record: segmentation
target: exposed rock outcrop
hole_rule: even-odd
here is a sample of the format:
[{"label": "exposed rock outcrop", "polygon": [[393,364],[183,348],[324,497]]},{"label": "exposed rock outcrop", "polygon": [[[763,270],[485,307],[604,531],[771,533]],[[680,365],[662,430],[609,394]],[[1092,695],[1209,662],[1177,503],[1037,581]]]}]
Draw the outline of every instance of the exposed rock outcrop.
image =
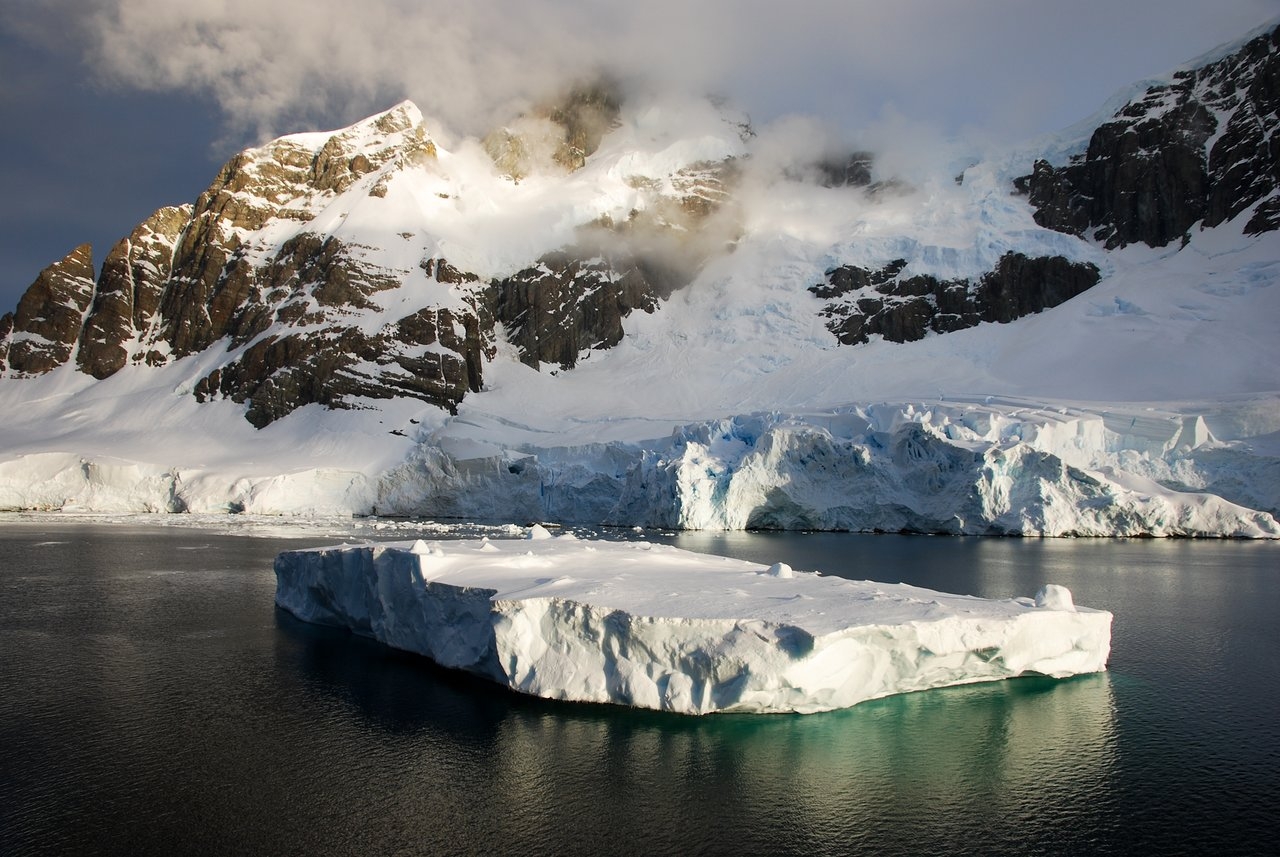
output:
[{"label": "exposed rock outcrop", "polygon": [[907,261],[898,259],[875,271],[847,264],[827,272],[826,282],[811,287],[809,291],[827,302],[821,313],[828,319],[827,326],[843,345],[865,344],[874,334],[894,343],[920,340],[929,333],[947,333],[971,327],[985,321],[1005,323],[1059,304],[1097,284],[1101,274],[1094,265],[1072,262],[1063,257],[1028,257],[1020,253],[1008,253],[1001,257],[995,269],[976,280],[941,280],[929,275],[903,276]]},{"label": "exposed rock outcrop", "polygon": [[[361,400],[407,396],[450,410],[483,384],[483,365],[495,355],[495,323],[501,322],[527,363],[572,366],[584,349],[613,346],[622,338],[622,319],[635,308],[650,310],[688,279],[706,250],[691,237],[728,196],[726,163],[695,163],[640,189],[645,201],[621,224],[607,219],[582,225],[580,244],[546,255],[524,270],[488,282],[453,266],[428,249],[406,268],[404,248],[358,244],[333,233],[363,196],[385,199],[400,170],[434,170],[438,154],[416,108],[407,103],[331,135],[304,134],[284,137],[233,157],[193,205],[160,209],[111,250],[96,286],[87,246],[45,271],[24,297],[17,313],[0,320],[0,369],[11,375],[37,375],[74,358],[78,369],[101,380],[132,362],[158,366],[197,352],[221,348],[227,356],[194,386],[199,400],[223,397],[246,405],[246,419],[261,427],[311,402],[335,408],[359,407]],[[558,104],[542,107],[534,118],[552,129],[547,162],[562,170],[578,169],[618,120],[618,91],[602,85],[577,89]],[[404,230],[390,241],[417,241],[416,233]]]},{"label": "exposed rock outcrop", "polygon": [[195,394],[202,401],[221,396],[247,405],[246,420],[261,428],[306,404],[317,403],[332,408],[358,407],[358,399],[416,398],[453,412],[466,392],[479,390],[479,369],[485,356],[492,357],[492,344],[482,336],[477,313],[428,307],[370,334],[351,327],[268,336],[253,344],[235,360],[209,374],[196,385]]},{"label": "exposed rock outcrop", "polygon": [[[191,220],[192,206],[162,208],[137,227],[129,236],[116,244],[106,258],[94,292],[92,306],[80,337],[77,365],[83,371],[99,379],[110,376],[123,367],[130,358],[130,346],[151,331],[171,272],[175,248],[182,231]],[[145,353],[135,348],[134,359],[145,360]]]},{"label": "exposed rock outcrop", "polygon": [[554,166],[567,171],[578,170],[598,147],[604,135],[618,124],[623,96],[615,83],[600,81],[591,85],[575,88],[559,102],[538,105],[506,126],[495,130],[484,138],[483,146],[500,170],[517,181],[532,173]]},{"label": "exposed rock outcrop", "polygon": [[[317,150],[306,136],[285,137],[235,156],[223,167],[212,186],[200,196],[175,252],[171,276],[160,305],[161,321],[155,338],[166,343],[171,356],[179,357],[200,351],[237,329],[243,337],[245,307],[259,284],[260,259],[255,259],[254,247],[243,246],[244,235],[263,229],[272,220],[309,221],[328,202],[363,177],[385,167],[392,170],[421,164],[436,158],[436,147],[427,135],[416,107],[406,102],[385,113],[330,135]],[[288,247],[281,254],[293,255]]]},{"label": "exposed rock outcrop", "polygon": [[[285,137],[232,158],[194,205],[160,209],[111,250],[96,285],[87,245],[45,271],[22,299],[17,312],[0,322],[0,370],[18,376],[42,373],[73,358],[80,370],[97,378],[107,378],[132,361],[156,366],[215,346],[227,349],[228,359],[198,383],[194,392],[202,400],[222,396],[246,404],[246,419],[260,427],[310,402],[349,408],[359,399],[408,395],[451,410],[468,390],[479,390],[484,359],[492,356],[493,340],[483,283],[432,257],[421,263],[422,273],[440,285],[446,306],[425,297],[421,303],[390,314],[378,303],[380,292],[401,287],[412,271],[380,264],[377,253],[304,228],[332,201],[366,180],[369,196],[384,196],[387,178],[398,170],[429,165],[437,155],[416,108],[407,103],[317,141],[317,134]],[[292,236],[273,246],[270,232]]]},{"label": "exposed rock outcrop", "polygon": [[1280,31],[1279,27],[1246,43],[1238,52],[1201,68],[1178,71],[1168,83],[1149,88],[1141,99],[1131,102],[1093,133],[1086,152],[1058,168],[1041,159],[1018,183],[1036,209],[1036,221],[1045,227],[1101,241],[1109,249],[1139,242],[1158,247],[1183,238],[1196,223],[1212,228],[1256,206],[1243,231],[1250,235],[1280,227],[1280,135]]},{"label": "exposed rock outcrop", "polygon": [[816,167],[821,184],[826,187],[869,187],[872,183],[872,168],[874,161],[873,153],[865,151],[857,151],[844,158],[827,159],[819,162]]},{"label": "exposed rock outcrop", "polygon": [[6,313],[0,316],[0,375],[4,374],[8,368],[8,354],[11,335],[13,331],[13,323],[14,317],[12,313]]},{"label": "exposed rock outcrop", "polygon": [[[755,197],[741,189],[751,130],[710,104],[687,140],[664,114],[628,122],[634,153],[609,148],[589,163],[605,135],[622,121],[619,88],[607,83],[577,88],[559,101],[539,106],[481,142],[498,167],[466,150],[439,152],[415,106],[406,103],[340,131],[287,136],[232,157],[193,205],[160,209],[110,250],[96,283],[87,245],[42,272],[12,314],[0,317],[0,371],[9,377],[32,377],[73,360],[80,371],[102,380],[129,365],[161,366],[196,353],[207,355],[195,395],[244,403],[249,421],[261,427],[309,403],[335,408],[363,407],[371,399],[408,396],[451,411],[483,382],[502,335],[528,366],[572,367],[588,352],[621,342],[628,313],[653,310],[746,234]],[[1153,88],[1094,133],[1087,152],[1063,167],[1041,161],[1020,181],[1041,225],[1117,246],[1139,241],[1157,245],[1177,240],[1197,223],[1212,226],[1245,214],[1247,233],[1280,228],[1280,118],[1280,31],[1251,40],[1240,51]],[[879,267],[838,266],[812,288],[828,327],[842,344],[860,344],[876,336],[900,343],[992,322],[1006,322],[1058,305],[1099,282],[1099,268],[1057,255],[1061,236],[1036,251],[1006,253],[989,273],[955,281],[914,273],[926,250],[886,249],[880,259],[909,255]],[[875,183],[871,153],[853,152],[804,166],[799,181],[860,190],[871,216],[904,185],[890,178]],[[828,235],[832,249],[857,237]],[[518,188],[510,181],[535,173],[541,177]]]},{"label": "exposed rock outcrop", "polygon": [[488,295],[494,319],[504,325],[508,341],[515,345],[523,362],[536,368],[543,362],[570,369],[584,351],[612,347],[623,339],[622,319],[635,309],[652,312],[658,304],[686,281],[679,271],[656,260],[630,256],[611,258],[601,255],[585,258],[586,253],[558,252],[543,257],[538,263],[492,285]]},{"label": "exposed rock outcrop", "polygon": [[368,324],[352,324],[345,318],[352,310],[381,311],[371,298],[379,291],[400,285],[394,274],[355,262],[338,239],[305,233],[289,241],[253,288],[254,298],[233,325],[229,347],[244,347],[236,356],[201,380],[194,391],[201,401],[220,396],[247,404],[246,419],[260,428],[306,404],[317,403],[333,408],[353,407],[360,398],[383,399],[408,395],[453,412],[467,391],[479,391],[483,361],[493,357],[492,323],[483,300],[483,283],[438,259],[426,260],[422,269],[439,283],[462,285],[456,306],[429,305],[370,330]]},{"label": "exposed rock outcrop", "polygon": [[9,371],[20,376],[47,372],[67,362],[72,356],[94,293],[95,275],[90,244],[82,244],[61,260],[43,270],[21,298],[8,326],[8,332],[0,331],[7,345],[5,362]]}]

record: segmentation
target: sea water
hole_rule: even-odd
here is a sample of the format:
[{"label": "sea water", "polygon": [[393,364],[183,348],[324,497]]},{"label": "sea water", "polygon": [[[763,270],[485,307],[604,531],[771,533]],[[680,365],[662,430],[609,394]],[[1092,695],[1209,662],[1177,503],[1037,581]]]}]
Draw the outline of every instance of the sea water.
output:
[{"label": "sea water", "polygon": [[691,717],[528,699],[342,632],[303,624],[273,607],[272,557],[280,550],[342,539],[232,536],[168,527],[40,522],[0,521],[0,855],[118,853],[722,854],[1266,853],[1279,835],[1280,767],[1280,544],[1243,542],[977,539],[819,534],[646,534],[690,549],[986,597],[1033,594],[1046,581],[1068,585],[1078,603],[1115,613],[1110,671],[1065,681],[1032,678],[909,694],[820,715]]}]

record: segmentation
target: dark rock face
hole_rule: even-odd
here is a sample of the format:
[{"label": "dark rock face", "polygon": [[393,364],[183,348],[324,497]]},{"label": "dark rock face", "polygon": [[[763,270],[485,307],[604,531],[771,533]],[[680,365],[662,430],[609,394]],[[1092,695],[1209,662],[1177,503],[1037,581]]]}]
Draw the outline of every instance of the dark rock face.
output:
[{"label": "dark rock face", "polygon": [[305,149],[278,141],[260,158],[241,152],[224,166],[212,186],[199,196],[190,220],[175,251],[171,275],[160,305],[160,324],[157,338],[167,343],[172,356],[180,357],[201,351],[228,333],[232,315],[249,295],[251,272],[245,264],[237,264],[241,230],[259,230],[272,216],[283,215],[267,202],[278,193],[296,197],[298,186],[306,187],[316,157]]},{"label": "dark rock face", "polygon": [[1035,221],[1048,228],[1102,241],[1108,249],[1139,242],[1161,247],[1186,235],[1196,222],[1212,228],[1262,202],[1244,228],[1247,234],[1274,230],[1280,222],[1280,138],[1276,134],[1280,121],[1280,28],[1249,41],[1239,52],[1202,68],[1178,72],[1169,84],[1153,87],[1093,133],[1086,153],[1061,168],[1040,160],[1018,183],[1036,209]]},{"label": "dark rock face", "polygon": [[1243,230],[1244,234],[1253,235],[1280,229],[1280,196],[1273,196],[1259,204]]},{"label": "dark rock face", "polygon": [[[633,211],[626,222],[614,223],[606,218],[579,230],[577,244],[545,255],[533,265],[490,284],[484,299],[492,320],[502,325],[508,341],[516,347],[523,362],[537,369],[543,362],[567,369],[576,365],[582,352],[616,346],[624,335],[622,320],[637,309],[652,313],[672,293],[690,282],[707,257],[733,240],[733,234],[712,220],[730,198],[729,188],[737,177],[737,165],[731,159],[721,162],[698,162],[672,174],[666,193],[654,193],[644,210]],[[656,191],[641,182],[637,190]]]},{"label": "dark rock face", "polygon": [[[360,400],[408,396],[453,411],[468,392],[482,389],[484,363],[494,356],[498,324],[528,366],[573,367],[585,351],[617,345],[633,310],[651,312],[739,235],[731,191],[742,168],[733,160],[692,164],[665,177],[628,177],[642,202],[618,222],[606,215],[578,231],[572,244],[507,277],[487,282],[436,257],[435,245],[419,242],[420,263],[395,248],[352,245],[307,223],[343,221],[346,207],[390,194],[398,169],[430,165],[438,154],[410,104],[324,139],[284,138],[233,157],[194,205],[159,210],[110,251],[96,286],[89,250],[84,246],[41,274],[13,314],[0,317],[0,372],[21,377],[45,372],[74,358],[80,371],[102,379],[132,363],[158,366],[199,351],[222,354],[194,390],[200,399],[227,398],[245,405],[248,421],[261,427],[307,404],[360,408]],[[1153,89],[1095,132],[1086,153],[1062,168],[1041,161],[1020,183],[1045,226],[1120,246],[1137,240],[1160,245],[1181,238],[1197,221],[1212,226],[1249,211],[1246,233],[1280,228],[1280,118],[1280,31],[1251,41],[1241,52]],[[865,343],[874,335],[899,343],[991,322],[1006,322],[1057,305],[1096,284],[1098,269],[1059,257],[1032,258],[1012,251],[977,279],[948,281],[910,275],[903,259],[874,270],[842,265],[809,290],[822,300],[828,328],[845,344]],[[560,172],[580,168],[619,118],[620,97],[608,84],[577,89],[556,105],[544,105],[484,143],[513,180],[529,166]],[[873,184],[871,155],[856,152],[805,168],[805,178],[830,186],[859,188],[870,200],[897,187],[892,180]],[[390,240],[423,240],[411,231]]]},{"label": "dark rock face", "polygon": [[300,139],[284,138],[233,157],[193,206],[161,209],[111,249],[96,287],[87,245],[45,271],[23,298],[17,313],[0,319],[0,369],[21,375],[39,374],[75,357],[79,370],[104,379],[132,361],[155,365],[210,348],[225,347],[227,358],[195,386],[200,400],[222,396],[247,405],[246,418],[260,427],[308,403],[351,408],[362,398],[409,396],[452,410],[466,392],[480,389],[483,361],[493,356],[493,322],[484,298],[488,285],[438,259],[425,259],[420,268],[442,288],[428,290],[422,301],[397,313],[380,306],[381,293],[401,286],[415,271],[383,267],[369,248],[348,246],[334,237],[300,231],[275,248],[241,243],[271,222],[308,222],[322,207],[374,171],[384,171],[368,195],[385,195],[385,180],[399,168],[429,163],[437,154],[410,104],[333,135],[316,149]]},{"label": "dark rock face", "polygon": [[995,270],[983,276],[978,283],[975,300],[982,321],[1004,323],[1056,306],[1096,285],[1100,278],[1099,268],[1091,264],[1070,262],[1062,256],[1030,258],[1020,253],[1006,253],[999,261]]},{"label": "dark rock face", "polygon": [[549,109],[547,118],[564,129],[564,140],[554,157],[557,163],[569,170],[578,169],[585,163],[585,159],[597,150],[604,135],[617,125],[622,102],[621,94],[616,85],[608,81],[602,81],[592,85],[576,89],[560,104]]},{"label": "dark rock face", "polygon": [[[191,206],[160,209],[115,246],[107,256],[93,298],[93,302],[80,339],[77,364],[81,370],[99,379],[107,377],[122,368],[130,357],[128,345],[149,331],[155,319],[172,267],[174,248],[191,215]],[[137,352],[134,359],[145,360],[145,354]]]},{"label": "dark rock face", "polygon": [[44,373],[65,363],[70,359],[80,335],[83,322],[93,296],[95,274],[90,246],[85,244],[78,247],[60,261],[44,269],[22,297],[8,325],[10,330],[3,335],[8,347],[5,361],[9,371],[20,376],[29,376]]},{"label": "dark rock face", "polygon": [[875,271],[850,265],[828,270],[826,282],[811,287],[809,291],[827,302],[821,314],[828,319],[827,326],[843,345],[865,344],[874,334],[894,343],[921,340],[928,332],[947,333],[971,327],[985,321],[1005,323],[1059,304],[1097,284],[1101,274],[1094,265],[1071,262],[1063,257],[1028,257],[1019,253],[1008,253],[1000,258],[996,268],[975,282],[967,280],[943,281],[931,276],[903,276],[906,260],[896,260]]},{"label": "dark rock face", "polygon": [[[233,157],[194,205],[159,210],[112,249],[96,284],[87,245],[43,272],[14,313],[0,317],[0,371],[19,376],[39,374],[74,359],[80,370],[101,380],[133,362],[157,367],[190,354],[219,349],[225,356],[194,386],[197,399],[227,398],[246,406],[246,419],[260,428],[310,403],[336,408],[361,407],[360,400],[410,397],[453,411],[467,393],[482,389],[484,363],[495,356],[496,323],[501,322],[527,364],[573,366],[585,349],[614,346],[623,336],[622,319],[637,307],[649,311],[688,279],[705,252],[697,227],[728,197],[729,164],[697,164],[678,173],[625,223],[601,222],[582,229],[581,244],[549,255],[509,278],[488,282],[431,255],[409,270],[386,266],[384,248],[349,245],[333,235],[299,230],[342,194],[358,194],[357,183],[365,182],[369,196],[384,197],[397,169],[429,165],[437,153],[410,104],[313,143],[302,137],[281,139]],[[561,167],[579,167],[617,120],[617,94],[598,86],[576,91],[542,118],[557,129]],[[278,245],[259,237],[268,225],[286,237]]]},{"label": "dark rock face", "polygon": [[[234,156],[222,169],[212,185],[197,200],[174,251],[170,274],[161,299],[155,341],[165,343],[150,362],[197,353],[230,334],[244,341],[254,325],[245,319],[262,308],[247,306],[262,293],[259,267],[242,243],[241,235],[258,230],[272,220],[310,221],[315,201],[331,199],[367,174],[383,167],[406,167],[430,161],[437,157],[434,144],[402,105],[367,122],[333,134],[316,152],[296,140],[283,138]],[[338,265],[333,272],[338,281],[328,296],[332,307],[351,283],[343,281],[350,266]],[[355,142],[372,131],[384,136],[381,150],[355,151]],[[285,246],[278,255],[295,261],[300,254],[296,246]],[[316,263],[322,267],[335,261],[331,258]],[[379,195],[376,186],[369,194]]]},{"label": "dark rock face", "polygon": [[307,404],[316,403],[332,408],[356,407],[352,399],[411,397],[454,411],[466,392],[479,390],[479,368],[485,356],[492,356],[491,346],[482,336],[476,314],[429,307],[369,335],[356,328],[334,328],[318,334],[301,332],[267,336],[247,349],[238,359],[210,373],[196,386],[195,395],[202,401],[221,396],[248,405],[245,418],[259,429]]},{"label": "dark rock face", "polygon": [[656,260],[630,256],[614,258],[569,252],[547,254],[536,264],[492,285],[487,295],[494,320],[503,324],[509,341],[518,348],[522,362],[535,368],[545,361],[567,369],[577,364],[580,353],[590,349],[609,348],[621,341],[623,334],[622,319],[636,308],[650,312],[684,282],[682,275]]},{"label": "dark rock face", "polygon": [[[455,412],[466,392],[480,390],[483,359],[493,358],[492,325],[480,296],[484,291],[477,287],[464,295],[462,308],[428,307],[382,326],[373,333],[329,319],[324,313],[292,312],[309,306],[306,300],[284,303],[244,352],[197,383],[195,396],[202,401],[222,397],[247,405],[246,420],[261,428],[307,404],[317,403],[330,408],[358,407],[352,399],[413,397]],[[302,258],[302,271],[310,262],[323,266],[334,257],[323,249],[336,241],[331,237]],[[457,276],[465,284],[468,280],[442,260],[430,260],[429,276]],[[275,271],[291,271],[291,263],[283,262]],[[311,294],[330,287],[323,279]],[[297,268],[284,282],[297,278]]]},{"label": "dark rock face", "polygon": [[248,345],[242,353],[198,382],[194,393],[202,401],[222,396],[247,405],[246,418],[259,428],[307,404],[317,403],[332,408],[352,407],[357,398],[381,399],[408,396],[454,411],[466,392],[480,390],[482,361],[493,358],[492,323],[483,302],[483,286],[474,276],[462,274],[443,260],[428,260],[422,268],[439,282],[463,284],[462,307],[427,306],[371,332],[342,320],[350,308],[379,309],[368,297],[399,282],[354,263],[339,240],[305,233],[287,242],[252,292],[275,298],[264,302],[250,301],[233,322],[229,348]]},{"label": "dark rock face", "polygon": [[820,182],[824,187],[869,187],[872,183],[872,167],[875,159],[871,152],[859,151],[851,154],[848,158],[823,160],[816,165]]},{"label": "dark rock face", "polygon": [[9,340],[13,330],[13,323],[14,317],[12,313],[6,313],[0,317],[0,374],[6,373],[8,366],[8,362]]}]

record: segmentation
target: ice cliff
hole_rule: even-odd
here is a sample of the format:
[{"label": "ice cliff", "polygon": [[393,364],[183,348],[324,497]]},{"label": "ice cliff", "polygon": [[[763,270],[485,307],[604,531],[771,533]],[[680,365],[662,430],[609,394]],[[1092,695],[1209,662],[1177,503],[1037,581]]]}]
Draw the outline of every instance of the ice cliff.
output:
[{"label": "ice cliff", "polygon": [[666,439],[646,444],[602,443],[566,449],[527,447],[502,451],[448,442],[421,445],[406,464],[385,474],[377,485],[377,508],[389,513],[487,519],[548,520],[699,529],[798,529],[1040,536],[1187,536],[1280,537],[1275,508],[1257,510],[1280,489],[1275,459],[1252,455],[1214,440],[1202,417],[1127,408],[1104,414],[1064,406],[983,400],[851,407],[813,414],[764,413],[683,426]]},{"label": "ice cliff", "polygon": [[552,699],[612,703],[690,714],[719,712],[807,713],[841,708],[891,694],[1033,674],[1061,677],[1104,670],[1110,647],[1111,613],[1075,607],[1067,589],[1047,584],[1036,597],[994,601],[940,593],[906,585],[855,581],[701,555],[641,542],[587,542],[534,527],[528,539],[366,545],[284,552],[276,559],[277,604],[304,621],[340,626],[449,666],[481,675],[520,692]]}]

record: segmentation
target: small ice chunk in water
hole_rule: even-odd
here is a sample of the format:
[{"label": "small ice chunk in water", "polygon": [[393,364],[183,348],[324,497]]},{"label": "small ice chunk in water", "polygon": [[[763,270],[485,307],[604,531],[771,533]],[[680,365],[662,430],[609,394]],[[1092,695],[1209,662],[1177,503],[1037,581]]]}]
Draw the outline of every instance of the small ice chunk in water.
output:
[{"label": "small ice chunk in water", "polygon": [[531,540],[551,539],[552,535],[545,527],[540,524],[534,524],[526,530],[525,538]]}]

